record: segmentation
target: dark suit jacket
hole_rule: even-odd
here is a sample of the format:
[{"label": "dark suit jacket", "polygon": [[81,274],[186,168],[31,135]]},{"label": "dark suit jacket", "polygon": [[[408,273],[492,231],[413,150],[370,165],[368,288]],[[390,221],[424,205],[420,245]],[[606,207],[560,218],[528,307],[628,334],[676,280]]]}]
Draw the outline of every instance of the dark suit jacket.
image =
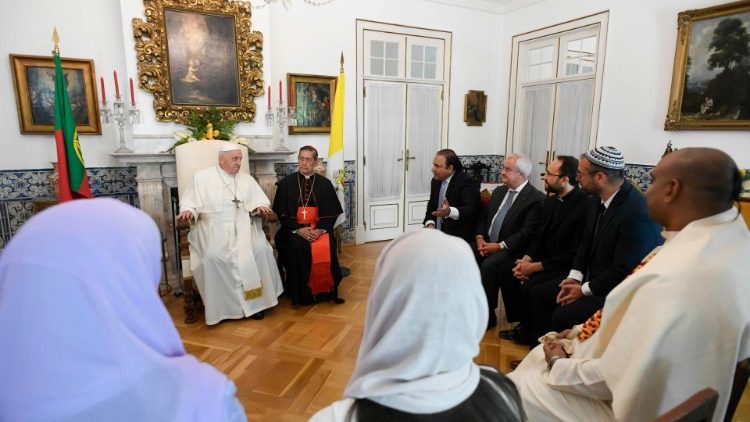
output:
[{"label": "dark suit jacket", "polygon": [[[464,171],[460,171],[453,174],[446,191],[445,197],[448,201],[450,206],[457,208],[459,215],[459,219],[443,218],[441,230],[445,233],[463,238],[471,244],[474,234],[474,228],[476,223],[476,219],[480,210],[480,202],[479,183]],[[431,191],[423,224],[429,221],[436,222],[436,217],[431,214],[443,204],[437,204],[440,189],[442,181],[433,178],[431,185]]]},{"label": "dark suit jacket", "polygon": [[[505,242],[506,247],[514,256],[518,256],[527,249],[538,230],[542,205],[545,195],[528,183],[518,194],[507,214],[500,229],[499,240]],[[508,190],[508,186],[502,186],[495,189],[492,194],[489,202],[476,226],[476,235],[482,235],[489,241],[488,233],[493,219],[499,208]]]},{"label": "dark suit jacket", "polygon": [[580,245],[586,225],[586,215],[594,198],[588,196],[576,187],[561,200],[556,197],[548,197],[544,202],[542,207],[540,228],[530,247],[525,254],[530,256],[534,262],[541,261],[544,271],[569,271],[577,251]]},{"label": "dark suit jacket", "polygon": [[601,218],[599,229],[595,239],[593,236],[598,207],[601,201],[597,200],[591,203],[587,213],[587,225],[581,244],[574,260],[572,268],[582,272],[586,276],[588,270],[589,287],[594,295],[605,296],[625,278],[649,252],[662,243],[659,226],[650,219],[644,195],[634,188],[629,181],[625,181]]}]

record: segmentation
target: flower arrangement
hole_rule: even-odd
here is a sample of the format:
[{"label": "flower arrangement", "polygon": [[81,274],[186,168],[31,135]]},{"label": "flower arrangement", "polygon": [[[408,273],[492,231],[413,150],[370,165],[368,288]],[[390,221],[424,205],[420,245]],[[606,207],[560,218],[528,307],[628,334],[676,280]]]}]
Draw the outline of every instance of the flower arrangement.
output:
[{"label": "flower arrangement", "polygon": [[245,146],[248,150],[248,154],[254,154],[255,151],[249,146],[249,139],[232,134],[237,121],[230,119],[225,119],[215,106],[211,106],[204,112],[191,112],[188,117],[187,122],[187,128],[173,132],[173,136],[176,142],[165,152],[173,153],[176,147],[188,142],[217,139],[235,143]]}]

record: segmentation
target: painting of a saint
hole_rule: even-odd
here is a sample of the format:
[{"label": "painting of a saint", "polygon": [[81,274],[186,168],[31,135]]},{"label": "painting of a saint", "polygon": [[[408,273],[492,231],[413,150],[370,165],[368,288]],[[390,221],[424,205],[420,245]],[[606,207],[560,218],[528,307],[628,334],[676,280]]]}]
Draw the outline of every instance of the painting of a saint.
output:
[{"label": "painting of a saint", "polygon": [[[34,125],[54,125],[55,71],[53,67],[28,66],[26,70],[26,78],[28,82],[28,90],[31,109],[31,120]],[[83,70],[77,69],[64,69],[63,72],[74,118],[77,125],[89,125],[89,113],[85,91]]]},{"label": "painting of a saint", "polygon": [[166,29],[168,41],[169,73],[173,104],[187,105],[239,106],[240,100],[237,55],[235,40],[235,17],[231,15],[201,13],[165,8]]},{"label": "painting of a saint", "polygon": [[296,93],[296,106],[297,126],[306,127],[325,127],[331,125],[331,96],[329,84],[298,82],[295,87]]}]

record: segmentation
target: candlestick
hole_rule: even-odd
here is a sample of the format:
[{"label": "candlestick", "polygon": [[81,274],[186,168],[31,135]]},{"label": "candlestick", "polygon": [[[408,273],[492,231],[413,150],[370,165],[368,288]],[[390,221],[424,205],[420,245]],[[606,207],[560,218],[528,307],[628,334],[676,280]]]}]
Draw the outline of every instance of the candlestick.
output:
[{"label": "candlestick", "polygon": [[271,110],[271,90],[270,86],[268,87],[267,88],[267,106],[268,110]]},{"label": "candlestick", "polygon": [[130,77],[129,80],[130,95],[131,101],[131,105],[134,106],[136,106],[135,105],[134,87],[132,77]]},{"label": "candlestick", "polygon": [[115,89],[116,97],[120,97],[120,93],[119,88],[118,78],[116,70],[114,72],[113,70]]},{"label": "candlestick", "polygon": [[104,82],[103,77],[100,76],[100,84],[101,88],[102,104],[104,105],[108,104],[107,103],[106,99],[105,86]]},{"label": "candlestick", "polygon": [[282,80],[279,80],[279,104],[283,104],[283,97],[282,84]]}]

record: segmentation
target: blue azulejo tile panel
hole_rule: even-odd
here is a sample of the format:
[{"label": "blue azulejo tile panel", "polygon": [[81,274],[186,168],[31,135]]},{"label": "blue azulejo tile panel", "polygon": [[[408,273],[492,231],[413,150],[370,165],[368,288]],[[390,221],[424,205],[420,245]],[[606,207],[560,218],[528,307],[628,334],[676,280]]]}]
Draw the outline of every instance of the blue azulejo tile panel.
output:
[{"label": "blue azulejo tile panel", "polygon": [[651,178],[650,173],[654,167],[653,165],[627,164],[625,170],[626,177],[632,181],[644,192],[646,191],[651,182]]},{"label": "blue azulejo tile panel", "polygon": [[[49,178],[52,173],[52,169],[32,169],[28,170],[6,170],[0,171],[0,250],[4,247],[10,239],[33,214],[35,201],[49,201],[54,199],[50,187]],[[96,197],[111,197],[137,207],[138,203],[136,172],[135,167],[102,167],[87,169],[92,194]]]}]

